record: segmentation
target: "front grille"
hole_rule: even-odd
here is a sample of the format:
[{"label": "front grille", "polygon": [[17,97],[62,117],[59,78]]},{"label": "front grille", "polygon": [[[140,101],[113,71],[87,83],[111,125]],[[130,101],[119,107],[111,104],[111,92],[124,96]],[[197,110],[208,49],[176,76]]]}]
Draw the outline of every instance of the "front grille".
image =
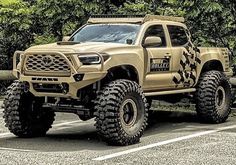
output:
[{"label": "front grille", "polygon": [[32,81],[50,81],[54,82],[58,81],[58,78],[46,78],[36,77],[32,77]]},{"label": "front grille", "polygon": [[37,72],[53,72],[53,73],[57,72],[64,73],[70,73],[71,70],[65,59],[61,56],[56,54],[54,55],[36,54],[32,55],[28,55],[26,58],[26,68],[25,66],[26,71]]}]

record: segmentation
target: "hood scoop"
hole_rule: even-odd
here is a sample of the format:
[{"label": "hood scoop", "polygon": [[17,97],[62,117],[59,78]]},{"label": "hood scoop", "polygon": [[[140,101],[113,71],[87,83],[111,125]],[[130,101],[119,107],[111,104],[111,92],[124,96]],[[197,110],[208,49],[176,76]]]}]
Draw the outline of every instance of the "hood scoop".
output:
[{"label": "hood scoop", "polygon": [[73,45],[80,44],[80,42],[68,41],[59,41],[58,40],[57,45]]}]

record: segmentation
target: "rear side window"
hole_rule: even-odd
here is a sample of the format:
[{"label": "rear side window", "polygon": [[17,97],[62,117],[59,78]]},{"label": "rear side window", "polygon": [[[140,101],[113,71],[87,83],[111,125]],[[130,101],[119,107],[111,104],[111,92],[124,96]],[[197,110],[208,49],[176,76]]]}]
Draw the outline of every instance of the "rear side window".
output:
[{"label": "rear side window", "polygon": [[170,35],[171,41],[173,47],[182,46],[186,45],[188,43],[188,39],[185,29],[183,27],[179,26],[168,25],[167,27]]},{"label": "rear side window", "polygon": [[162,39],[162,44],[157,46],[158,47],[164,47],[166,46],[166,42],[165,33],[162,25],[155,25],[151,26],[146,30],[143,42],[147,37],[154,37],[152,36],[159,37]]}]

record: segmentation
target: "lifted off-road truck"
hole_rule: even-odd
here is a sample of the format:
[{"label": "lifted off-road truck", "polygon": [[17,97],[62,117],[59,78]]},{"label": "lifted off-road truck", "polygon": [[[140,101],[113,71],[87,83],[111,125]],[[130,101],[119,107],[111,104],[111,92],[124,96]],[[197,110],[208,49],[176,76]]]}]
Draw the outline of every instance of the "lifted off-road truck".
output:
[{"label": "lifted off-road truck", "polygon": [[208,48],[196,47],[191,40],[191,35],[184,23],[184,18],[148,15],[144,16],[96,15],[91,17],[86,24],[74,33],[68,40],[46,45],[33,46],[23,52],[17,51],[14,56],[14,68],[13,72],[17,79],[9,88],[4,103],[5,107],[4,114],[6,125],[12,133],[20,137],[44,136],[53,123],[55,112],[65,112],[77,114],[81,120],[87,120],[95,117],[97,131],[106,142],[115,145],[127,145],[137,143],[142,135],[147,124],[150,104],[153,99],[162,100],[173,103],[188,99],[190,103],[196,104],[196,111],[202,121],[214,123],[222,123],[227,119],[231,109],[231,86],[228,79],[232,74],[229,64],[229,51],[225,48]]}]

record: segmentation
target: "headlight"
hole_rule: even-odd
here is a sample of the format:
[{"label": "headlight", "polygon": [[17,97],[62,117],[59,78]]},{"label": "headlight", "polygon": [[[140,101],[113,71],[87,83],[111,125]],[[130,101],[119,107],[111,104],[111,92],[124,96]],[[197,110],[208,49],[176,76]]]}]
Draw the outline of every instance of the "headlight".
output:
[{"label": "headlight", "polygon": [[100,56],[99,56],[95,54],[90,54],[86,55],[80,55],[79,58],[80,62],[84,64],[84,65],[99,64],[101,63],[101,59]]},{"label": "headlight", "polygon": [[[84,65],[100,64],[102,60],[100,56],[96,54],[87,54],[85,55],[79,55],[78,57],[81,63]],[[108,58],[109,59],[110,56],[106,54],[102,54],[103,59],[105,62]]]}]

